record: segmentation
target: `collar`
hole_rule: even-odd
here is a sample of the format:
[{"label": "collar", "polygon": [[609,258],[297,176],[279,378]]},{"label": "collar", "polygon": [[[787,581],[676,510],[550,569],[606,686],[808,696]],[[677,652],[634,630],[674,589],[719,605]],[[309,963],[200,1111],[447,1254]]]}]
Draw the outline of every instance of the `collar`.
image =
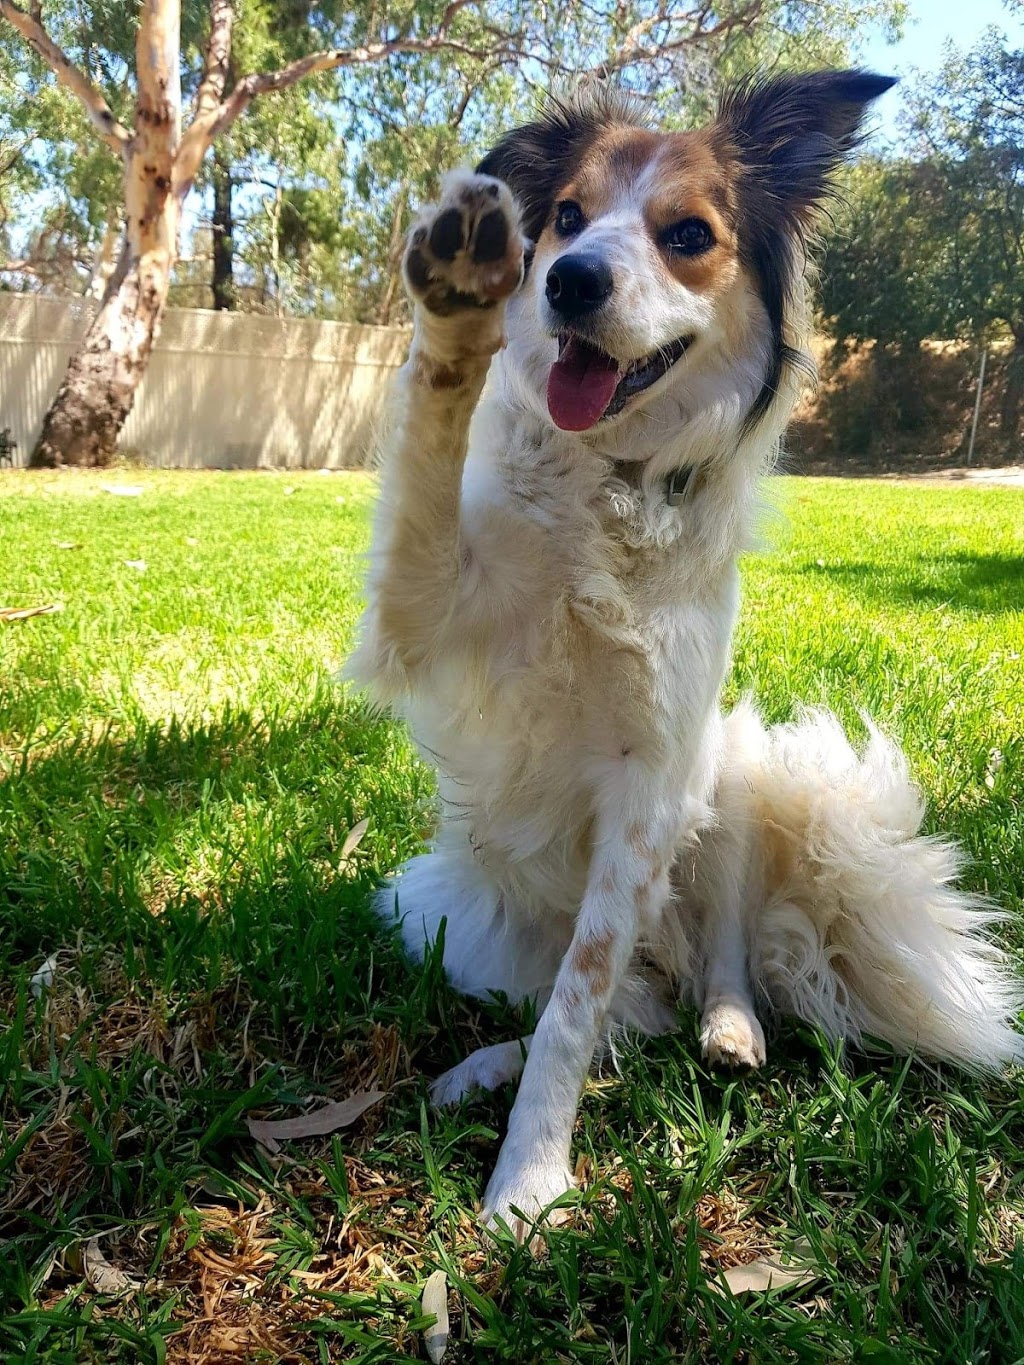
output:
[{"label": "collar", "polygon": [[[660,481],[660,486],[666,505],[672,508],[679,508],[685,501],[688,493],[692,491],[693,477],[696,472],[696,466],[683,466],[671,472]],[[635,489],[639,489],[639,476],[640,466],[631,461],[616,461],[614,467],[615,474]]]},{"label": "collar", "polygon": [[694,466],[685,466],[671,472],[664,481],[665,497],[667,506],[675,508],[681,506],[689,489],[694,471]]}]

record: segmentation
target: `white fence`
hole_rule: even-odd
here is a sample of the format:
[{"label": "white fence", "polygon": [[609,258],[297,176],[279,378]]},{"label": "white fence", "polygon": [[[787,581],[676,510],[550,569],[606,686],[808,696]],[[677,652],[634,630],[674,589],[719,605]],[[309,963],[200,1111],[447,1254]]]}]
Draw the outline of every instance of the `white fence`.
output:
[{"label": "white fence", "polygon": [[[354,467],[368,462],[392,374],[404,360],[410,336],[403,329],[172,308],[167,313],[150,363],[119,445],[161,467]],[[0,292],[0,429],[7,427],[18,444],[16,462],[26,462],[72,353],[90,321],[94,302]]]}]

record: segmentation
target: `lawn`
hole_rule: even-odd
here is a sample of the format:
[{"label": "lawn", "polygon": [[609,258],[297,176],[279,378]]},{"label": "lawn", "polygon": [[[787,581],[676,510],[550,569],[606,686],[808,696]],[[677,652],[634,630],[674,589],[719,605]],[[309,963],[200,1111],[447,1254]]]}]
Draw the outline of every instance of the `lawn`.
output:
[{"label": "lawn", "polygon": [[[764,1072],[738,1081],[703,1069],[689,1015],[679,1036],[629,1046],[587,1089],[574,1140],[585,1189],[574,1222],[551,1236],[546,1257],[481,1243],[472,1212],[493,1161],[512,1095],[507,1091],[438,1115],[425,1106],[426,1080],[481,1042],[511,1036],[520,1024],[508,1007],[471,1008],[448,991],[435,964],[414,972],[373,925],[366,902],[374,880],[419,846],[430,830],[432,782],[397,726],[371,714],[335,680],[352,639],[374,487],[368,476],[160,474],[126,470],[99,475],[0,474],[0,607],[63,603],[63,611],[0,626],[0,1358],[15,1361],[422,1360],[422,1284],[435,1269],[447,1272],[452,1332],[445,1361],[576,1362],[1024,1362],[1024,1104],[1019,1077],[982,1083],[878,1055],[841,1057],[805,1028],[777,1028]],[[750,556],[731,692],[752,688],[771,719],[788,717],[795,699],[831,703],[855,729],[864,706],[904,743],[928,796],[931,826],[956,832],[974,860],[967,878],[1013,912],[1006,938],[1024,948],[1024,491],[780,479],[765,553]],[[247,1118],[283,1118],[375,1087],[386,1097],[337,1133],[287,1142],[273,1155],[250,1136]],[[798,1256],[807,1275],[786,1291],[731,1295],[721,1272],[768,1254]],[[369,827],[355,850],[345,838],[365,819]]]}]

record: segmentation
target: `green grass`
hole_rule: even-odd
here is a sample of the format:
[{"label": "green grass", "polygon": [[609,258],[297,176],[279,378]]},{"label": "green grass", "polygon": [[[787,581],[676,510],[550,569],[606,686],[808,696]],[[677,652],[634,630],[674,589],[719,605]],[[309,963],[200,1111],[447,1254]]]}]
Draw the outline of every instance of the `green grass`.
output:
[{"label": "green grass", "polygon": [[[763,1074],[737,1081],[704,1071],[688,1016],[678,1036],[627,1047],[615,1070],[588,1085],[574,1141],[587,1179],[579,1213],[537,1262],[517,1248],[483,1246],[472,1220],[511,1100],[509,1091],[440,1115],[425,1108],[425,1080],[481,1042],[512,1035],[513,1011],[473,1008],[447,991],[435,964],[414,972],[373,926],[366,902],[375,878],[419,846],[430,827],[432,782],[396,726],[372,715],[332,680],[352,641],[374,484],[364,476],[136,474],[93,476],[0,475],[0,606],[64,602],[64,612],[0,627],[0,1311],[0,1358],[30,1361],[398,1360],[422,1358],[420,1292],[432,1269],[448,1271],[453,1311],[449,1362],[1024,1361],[1024,1107],[1018,1079],[984,1084],[879,1056],[840,1058],[805,1029],[779,1028]],[[794,699],[831,703],[855,729],[864,706],[904,743],[929,797],[931,826],[956,832],[974,859],[969,878],[1015,913],[1006,935],[1019,948],[1024,876],[1024,492],[789,479],[779,486],[788,521],[772,528],[772,552],[750,557],[731,693],[751,688],[772,720],[789,716]],[[248,1137],[246,1115],[290,1116],[309,1095],[340,1097],[374,1085],[388,1098],[335,1137],[294,1142],[272,1159]],[[735,1298],[714,1291],[718,1269],[805,1238],[818,1277],[787,1293]],[[82,1245],[98,1233],[107,1258],[142,1286],[116,1299],[83,1282]],[[370,830],[347,864],[340,853],[348,829],[367,816]],[[35,999],[30,976],[55,953],[54,984]],[[102,484],[144,484],[142,497],[113,497]]]}]

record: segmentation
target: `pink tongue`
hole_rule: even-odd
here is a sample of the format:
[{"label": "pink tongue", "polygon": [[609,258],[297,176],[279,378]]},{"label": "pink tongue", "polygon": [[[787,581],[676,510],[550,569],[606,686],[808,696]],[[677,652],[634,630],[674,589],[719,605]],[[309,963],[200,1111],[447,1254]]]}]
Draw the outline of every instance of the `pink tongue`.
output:
[{"label": "pink tongue", "polygon": [[600,420],[611,401],[620,378],[619,366],[612,358],[583,341],[573,338],[567,342],[549,374],[547,386],[547,402],[550,415],[558,428],[569,431],[582,431],[592,427]]}]

